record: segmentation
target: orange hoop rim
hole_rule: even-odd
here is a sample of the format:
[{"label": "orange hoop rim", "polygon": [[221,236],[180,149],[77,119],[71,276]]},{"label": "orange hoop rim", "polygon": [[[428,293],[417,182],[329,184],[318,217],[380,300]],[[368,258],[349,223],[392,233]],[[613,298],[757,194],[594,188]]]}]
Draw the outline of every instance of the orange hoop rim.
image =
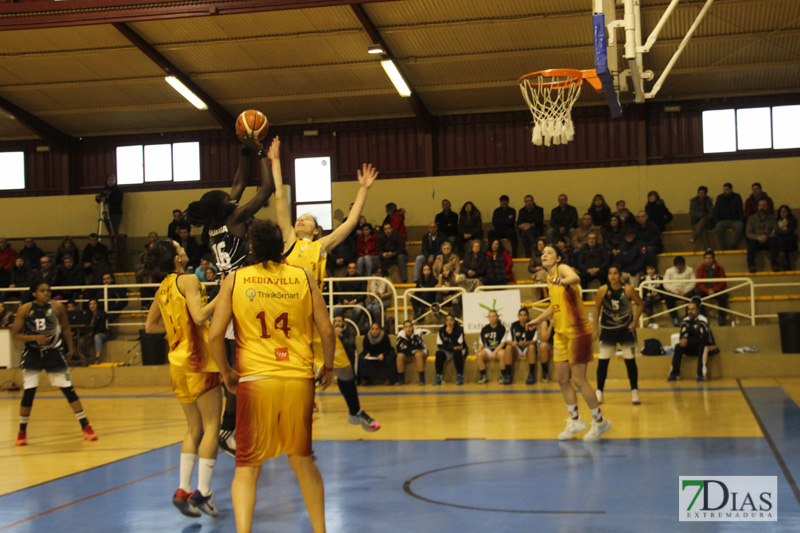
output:
[{"label": "orange hoop rim", "polygon": [[[596,69],[579,70],[575,69],[548,69],[527,74],[519,78],[518,82],[521,84],[526,81],[530,86],[554,89],[568,88],[574,85],[580,85],[585,81],[598,91],[603,87],[600,80],[597,76]],[[552,77],[573,78],[571,79],[556,81],[531,81],[531,78],[541,77],[546,78]]]}]

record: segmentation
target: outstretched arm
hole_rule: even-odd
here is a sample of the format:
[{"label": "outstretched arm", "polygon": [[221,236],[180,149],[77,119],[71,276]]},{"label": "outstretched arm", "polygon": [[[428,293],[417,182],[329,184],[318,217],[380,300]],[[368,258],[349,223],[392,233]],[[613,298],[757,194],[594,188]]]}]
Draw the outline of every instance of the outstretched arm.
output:
[{"label": "outstretched arm", "polygon": [[238,203],[245,189],[250,170],[251,157],[250,157],[252,148],[242,139],[242,141],[245,145],[242,149],[235,175],[234,175],[232,187],[229,194],[231,198]]},{"label": "outstretched arm", "polygon": [[276,202],[275,206],[276,212],[276,221],[282,232],[285,245],[283,250],[288,250],[296,240],[296,235],[292,223],[288,200],[285,196],[283,186],[282,174],[279,156],[279,151],[280,143],[277,137],[270,149],[270,156],[272,159],[272,170],[275,188],[275,196]]},{"label": "outstretched arm", "polygon": [[[245,222],[259,211],[266,203],[275,190],[275,185],[271,167],[267,160],[272,152],[272,145],[268,154],[259,148],[259,162],[262,178],[261,186],[253,197],[246,203],[237,207],[232,215],[234,223],[241,223]],[[279,142],[277,136],[273,142],[273,146]]]},{"label": "outstretched arm", "polygon": [[357,171],[358,181],[361,184],[352,208],[349,213],[346,221],[330,234],[319,240],[328,252],[334,248],[350,235],[357,225],[362,211],[364,207],[369,189],[371,187],[378,175],[378,171],[370,164],[362,164],[362,169]]}]

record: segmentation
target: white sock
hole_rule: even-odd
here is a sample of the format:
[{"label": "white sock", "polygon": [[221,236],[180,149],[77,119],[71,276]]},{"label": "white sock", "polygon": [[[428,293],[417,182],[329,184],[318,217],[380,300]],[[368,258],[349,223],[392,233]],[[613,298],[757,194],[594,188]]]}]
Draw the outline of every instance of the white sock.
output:
[{"label": "white sock", "polygon": [[191,492],[191,480],[194,467],[197,458],[196,454],[181,453],[180,464],[180,483],[179,488],[187,492]]},{"label": "white sock", "polygon": [[591,411],[593,418],[595,422],[602,422],[603,418],[600,407],[598,406],[597,408],[591,409]]},{"label": "white sock", "polygon": [[579,415],[578,414],[578,405],[576,404],[567,404],[567,407],[569,415],[571,419],[578,419]]},{"label": "white sock", "polygon": [[197,488],[201,494],[201,495],[206,496],[211,492],[210,484],[216,460],[214,459],[208,459],[200,458],[198,466],[198,484]]}]

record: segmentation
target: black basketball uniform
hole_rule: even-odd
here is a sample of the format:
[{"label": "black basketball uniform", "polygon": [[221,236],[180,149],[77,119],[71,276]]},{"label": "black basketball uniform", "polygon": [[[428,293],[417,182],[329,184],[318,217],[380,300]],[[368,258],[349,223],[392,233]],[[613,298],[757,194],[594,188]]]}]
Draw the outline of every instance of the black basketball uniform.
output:
[{"label": "black basketball uniform", "polygon": [[427,348],[421,335],[419,334],[415,331],[410,338],[406,336],[405,331],[401,331],[397,334],[396,349],[397,353],[409,356],[413,355],[415,351],[421,350],[427,353]]},{"label": "black basketball uniform", "polygon": [[493,351],[501,344],[506,333],[506,328],[502,323],[498,322],[497,326],[493,328],[490,324],[488,324],[482,328],[480,335],[481,343],[488,351]]},{"label": "black basketball uniform", "polygon": [[[524,326],[521,325],[520,321],[516,321],[510,326],[508,335],[506,336],[506,340],[519,343],[525,343],[532,342],[536,333],[536,330],[529,330]],[[521,353],[530,346],[522,347],[516,347]]]},{"label": "black basketball uniform", "polygon": [[629,327],[633,319],[633,306],[631,301],[628,297],[625,292],[624,286],[618,289],[613,289],[609,286],[602,301],[602,305],[600,321],[600,342],[604,344],[614,345],[618,344],[631,344],[635,343],[635,338]]},{"label": "black basketball uniform", "polygon": [[46,370],[56,372],[68,372],[68,367],[65,357],[64,344],[60,322],[50,303],[42,307],[33,302],[24,323],[23,330],[23,335],[44,335],[48,337],[47,345],[41,345],[34,341],[26,342],[22,355],[20,367],[26,370]]},{"label": "black basketball uniform", "polygon": [[444,326],[440,328],[437,338],[437,348],[445,352],[450,357],[452,356],[456,346],[462,346],[462,351],[464,347],[464,341],[463,330],[459,324],[455,324],[452,332],[449,334]]},{"label": "black basketball uniform", "polygon": [[249,252],[247,239],[236,236],[228,230],[227,225],[223,225],[218,227],[209,227],[209,233],[210,245],[215,255],[217,267],[221,273],[230,273],[248,264],[248,260]]}]

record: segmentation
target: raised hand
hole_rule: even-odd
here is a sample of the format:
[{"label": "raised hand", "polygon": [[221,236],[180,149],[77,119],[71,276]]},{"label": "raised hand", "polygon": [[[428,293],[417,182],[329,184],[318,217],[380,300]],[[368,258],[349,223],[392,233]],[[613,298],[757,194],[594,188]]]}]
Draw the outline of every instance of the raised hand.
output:
[{"label": "raised hand", "polygon": [[280,140],[277,135],[273,140],[269,148],[268,153],[268,157],[273,161],[279,160],[280,156]]},{"label": "raised hand", "polygon": [[243,144],[252,150],[258,150],[263,148],[262,144],[255,137],[251,135],[238,135],[237,135]]},{"label": "raised hand", "polygon": [[368,189],[371,187],[378,175],[378,171],[374,169],[373,165],[371,164],[364,163],[361,170],[357,170],[357,174],[358,180],[360,184]]}]

